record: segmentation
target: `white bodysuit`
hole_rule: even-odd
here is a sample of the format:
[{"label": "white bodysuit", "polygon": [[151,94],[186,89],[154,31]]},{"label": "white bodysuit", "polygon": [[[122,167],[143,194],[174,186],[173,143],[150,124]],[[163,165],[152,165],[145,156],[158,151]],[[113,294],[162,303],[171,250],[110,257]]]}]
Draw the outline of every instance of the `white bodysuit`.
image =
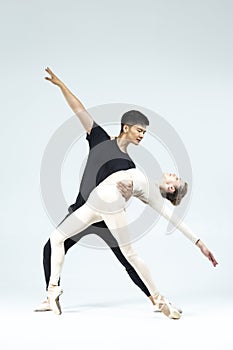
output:
[{"label": "white bodysuit", "polygon": [[117,240],[122,252],[137,272],[149,290],[151,295],[159,293],[153,282],[149,271],[143,260],[137,254],[130,243],[130,235],[128,228],[125,211],[126,202],[120,193],[116,186],[119,181],[126,182],[133,181],[133,196],[139,199],[150,206],[168,220],[175,226],[189,239],[195,244],[199,238],[190,229],[187,225],[178,218],[174,216],[173,212],[169,207],[165,205],[165,201],[160,192],[159,185],[154,181],[149,180],[142,172],[134,168],[123,171],[119,171],[109,176],[92,191],[86,203],[74,212],[57,228],[52,233],[50,238],[52,251],[51,258],[51,271],[50,284],[57,285],[59,280],[65,254],[64,251],[64,241],[82,231],[93,223],[104,220],[109,229]]}]

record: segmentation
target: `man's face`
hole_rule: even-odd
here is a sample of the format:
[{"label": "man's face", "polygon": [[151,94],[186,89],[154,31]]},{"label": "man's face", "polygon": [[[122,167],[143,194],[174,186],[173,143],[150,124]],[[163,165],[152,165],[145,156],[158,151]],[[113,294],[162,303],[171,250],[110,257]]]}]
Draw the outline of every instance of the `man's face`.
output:
[{"label": "man's face", "polygon": [[138,145],[144,137],[146,131],[146,127],[138,124],[136,124],[132,126],[125,125],[124,127],[124,131],[126,134],[127,139],[129,143],[134,143],[132,144]]}]

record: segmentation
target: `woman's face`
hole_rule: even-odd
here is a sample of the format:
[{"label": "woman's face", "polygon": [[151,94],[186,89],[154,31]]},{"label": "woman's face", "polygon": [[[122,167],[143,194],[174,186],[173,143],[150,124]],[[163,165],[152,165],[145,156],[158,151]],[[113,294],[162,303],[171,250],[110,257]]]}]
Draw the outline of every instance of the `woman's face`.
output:
[{"label": "woman's face", "polygon": [[163,182],[167,185],[168,189],[171,189],[171,193],[172,192],[181,185],[182,180],[175,174],[169,173],[164,173],[163,176]]}]

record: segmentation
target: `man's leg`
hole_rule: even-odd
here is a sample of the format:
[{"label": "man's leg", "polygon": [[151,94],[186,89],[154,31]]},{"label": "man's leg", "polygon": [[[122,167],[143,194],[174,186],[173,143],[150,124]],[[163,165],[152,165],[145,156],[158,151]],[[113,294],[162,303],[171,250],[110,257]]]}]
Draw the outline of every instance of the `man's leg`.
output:
[{"label": "man's leg", "polygon": [[51,271],[51,247],[50,238],[46,243],[43,249],[43,263],[44,273],[46,285],[46,289],[47,291],[48,287]]}]

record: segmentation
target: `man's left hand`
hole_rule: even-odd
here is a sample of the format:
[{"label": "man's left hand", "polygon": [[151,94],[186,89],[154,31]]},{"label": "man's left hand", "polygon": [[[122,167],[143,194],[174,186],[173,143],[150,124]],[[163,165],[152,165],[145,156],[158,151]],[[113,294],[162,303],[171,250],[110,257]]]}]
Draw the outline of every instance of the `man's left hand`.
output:
[{"label": "man's left hand", "polygon": [[133,191],[133,185],[132,181],[129,181],[127,184],[122,182],[118,182],[117,185],[117,187],[122,196],[126,199],[127,202],[132,195]]}]

